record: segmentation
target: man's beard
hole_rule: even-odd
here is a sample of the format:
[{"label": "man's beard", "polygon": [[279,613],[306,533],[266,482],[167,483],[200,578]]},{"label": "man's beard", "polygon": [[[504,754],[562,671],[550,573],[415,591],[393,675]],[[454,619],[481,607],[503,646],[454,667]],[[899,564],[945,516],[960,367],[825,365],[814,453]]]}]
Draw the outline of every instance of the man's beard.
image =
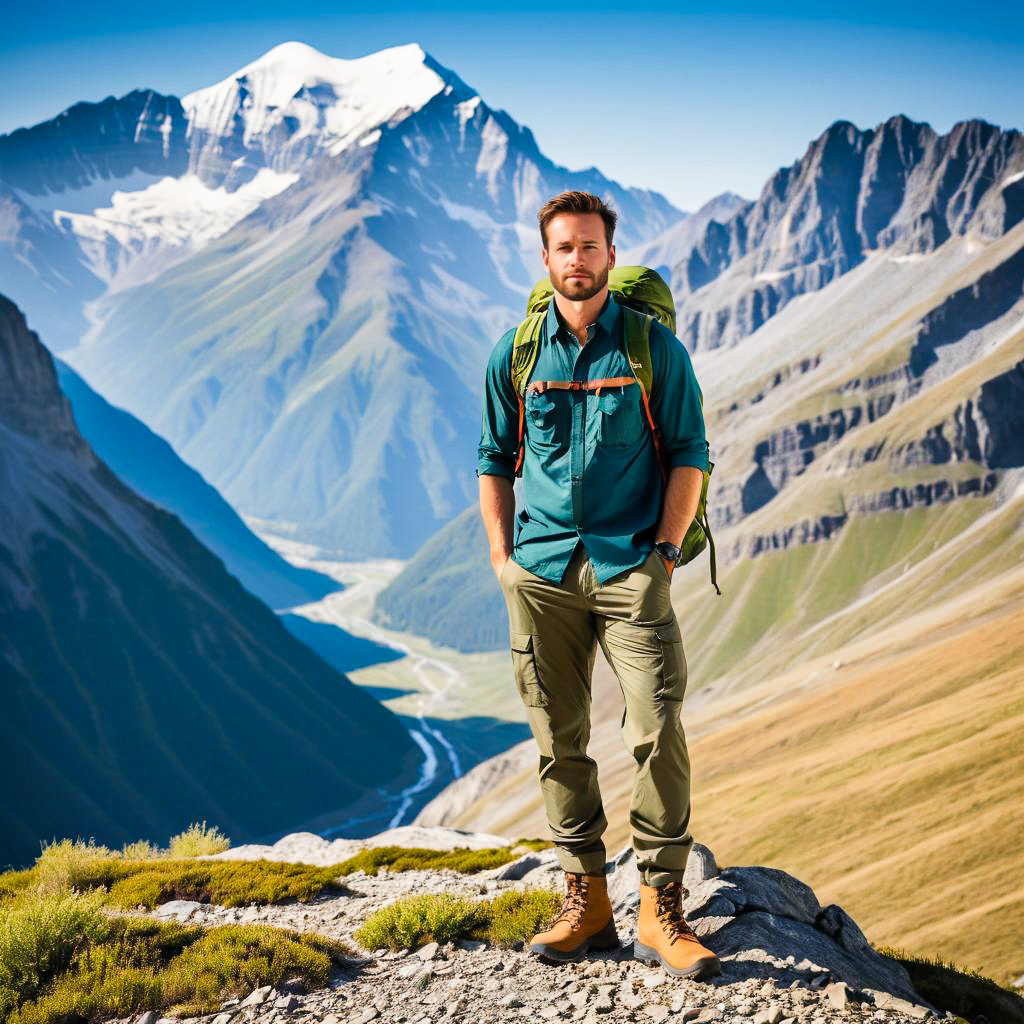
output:
[{"label": "man's beard", "polygon": [[610,268],[606,267],[592,282],[585,279],[568,280],[568,275],[563,279],[563,283],[559,286],[552,278],[552,285],[563,297],[572,301],[586,301],[600,292],[607,283]]}]

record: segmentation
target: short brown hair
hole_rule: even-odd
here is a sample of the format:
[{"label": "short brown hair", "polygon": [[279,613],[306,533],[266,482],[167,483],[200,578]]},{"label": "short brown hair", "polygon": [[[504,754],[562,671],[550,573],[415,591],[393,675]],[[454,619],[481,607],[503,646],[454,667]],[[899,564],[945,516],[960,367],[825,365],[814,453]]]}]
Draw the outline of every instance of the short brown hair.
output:
[{"label": "short brown hair", "polygon": [[610,249],[617,218],[616,212],[606,205],[600,197],[591,193],[582,191],[564,191],[543,205],[538,213],[538,217],[543,246],[546,251],[548,244],[546,230],[548,223],[557,215],[567,213],[598,213],[604,222],[607,243]]}]

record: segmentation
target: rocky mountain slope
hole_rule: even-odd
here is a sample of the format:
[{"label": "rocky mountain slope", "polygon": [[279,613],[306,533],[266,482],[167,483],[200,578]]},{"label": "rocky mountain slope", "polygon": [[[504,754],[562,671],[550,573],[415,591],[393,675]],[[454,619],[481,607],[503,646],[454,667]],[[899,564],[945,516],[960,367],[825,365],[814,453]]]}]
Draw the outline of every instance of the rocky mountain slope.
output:
[{"label": "rocky mountain slope", "polygon": [[70,402],[75,423],[95,453],[135,492],[177,514],[202,543],[222,559],[231,573],[246,587],[274,609],[282,609],[320,599],[327,594],[344,588],[324,574],[293,566],[262,541],[247,526],[221,495],[175,453],[169,444],[130,414],[109,404],[60,359],[54,359],[59,386]]},{"label": "rocky mountain slope", "polygon": [[370,794],[378,811],[390,788],[409,785],[418,772],[421,756],[399,720],[292,637],[269,608],[250,594],[172,513],[137,496],[110,471],[78,432],[69,403],[58,387],[53,360],[12,302],[0,296],[0,661],[4,710],[0,725],[0,863],[27,864],[38,854],[40,840],[57,834],[93,836],[114,845],[140,836],[153,839],[181,830],[198,814],[237,834],[258,837],[360,803]]},{"label": "rocky mountain slope", "polygon": [[[0,270],[30,314],[53,329],[51,345],[95,390],[157,431],[243,514],[292,524],[308,540],[350,557],[409,555],[467,505],[476,491],[472,448],[479,430],[480,369],[500,333],[515,320],[532,282],[541,274],[536,209],[563,187],[585,188],[608,196],[621,213],[620,245],[629,246],[654,238],[685,216],[657,193],[617,186],[593,168],[572,172],[547,160],[529,132],[413,44],[350,61],[331,58],[302,43],[282,43],[220,82],[179,99],[146,92],[74,107],[58,118],[0,139]],[[70,260],[85,284],[57,286]]]},{"label": "rocky mountain slope", "polygon": [[910,257],[933,252],[949,240],[969,234],[986,242],[1000,238],[1024,217],[1024,136],[978,120],[959,122],[944,136],[927,125],[898,114],[873,129],[861,130],[848,121],[835,121],[792,166],[779,169],[766,183],[758,199],[739,208],[730,219],[712,221],[694,247],[673,269],[671,282],[680,306],[679,334],[689,348],[696,350],[740,343],[797,296],[816,291],[878,252]]},{"label": "rocky mountain slope", "polygon": [[[548,966],[519,949],[499,950],[477,942],[431,943],[413,951],[366,950],[364,960],[340,972],[326,989],[307,993],[260,990],[224,1009],[219,1021],[276,1021],[299,1011],[330,1024],[378,1020],[385,1024],[425,1024],[439,1020],[486,1022],[532,1019],[586,1022],[751,1020],[763,1024],[869,1019],[897,1024],[945,1017],[915,992],[903,966],[876,953],[851,917],[837,904],[822,906],[809,886],[783,871],[759,867],[718,867],[710,849],[697,843],[688,863],[684,911],[693,928],[722,959],[722,975],[703,983],[673,977],[631,958],[639,876],[629,847],[609,861],[609,888],[622,948],[591,955],[576,964]],[[345,877],[349,894],[325,896],[308,905],[220,908],[189,901],[173,901],[153,910],[156,916],[205,924],[260,921],[344,939],[359,950],[353,934],[369,914],[403,894],[445,892],[477,897],[530,887],[563,888],[562,875],[552,850],[527,854],[499,868],[467,876],[451,871],[418,870],[370,876],[358,871]],[[310,833],[289,835],[271,847],[249,846],[214,855],[214,859],[265,859],[325,865],[338,862],[366,846],[399,845],[439,849],[511,845],[505,837],[443,829],[397,829],[381,833],[363,842],[325,841]]]}]

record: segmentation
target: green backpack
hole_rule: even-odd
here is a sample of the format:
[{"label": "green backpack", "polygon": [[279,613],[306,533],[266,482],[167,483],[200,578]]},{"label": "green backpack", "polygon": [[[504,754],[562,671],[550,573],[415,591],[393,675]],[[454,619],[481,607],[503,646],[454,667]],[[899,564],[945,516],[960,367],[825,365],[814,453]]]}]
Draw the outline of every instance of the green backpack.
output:
[{"label": "green backpack", "polygon": [[[640,386],[643,405],[652,436],[663,481],[668,481],[669,469],[661,441],[661,433],[651,415],[649,401],[653,379],[649,342],[651,322],[656,318],[674,334],[676,325],[674,302],[667,284],[656,271],[642,266],[613,267],[609,274],[609,289],[623,308],[626,352],[634,377]],[[518,452],[515,473],[521,476],[524,453],[525,396],[528,382],[538,354],[541,330],[553,293],[550,278],[543,278],[534,285],[527,302],[527,315],[516,331],[512,353],[511,376],[519,401]],[[677,566],[689,563],[708,546],[709,550],[711,582],[719,596],[714,543],[707,517],[706,502],[709,479],[714,465],[711,461],[705,471],[696,514],[681,543]],[[602,381],[578,382],[547,382],[548,385],[595,387],[599,393],[600,387],[631,383],[633,378],[615,378]],[[698,384],[698,392],[703,408],[703,397]]]}]

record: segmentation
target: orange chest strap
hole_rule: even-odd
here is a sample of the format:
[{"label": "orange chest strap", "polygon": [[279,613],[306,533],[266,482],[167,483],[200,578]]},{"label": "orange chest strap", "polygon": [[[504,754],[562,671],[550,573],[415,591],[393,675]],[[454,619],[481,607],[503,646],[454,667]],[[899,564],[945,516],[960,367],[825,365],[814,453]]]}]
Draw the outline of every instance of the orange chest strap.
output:
[{"label": "orange chest strap", "polygon": [[542,394],[548,389],[571,390],[594,390],[599,397],[601,388],[625,386],[636,382],[636,378],[629,376],[612,377],[583,381],[534,381],[529,384],[527,391],[532,390]]}]

